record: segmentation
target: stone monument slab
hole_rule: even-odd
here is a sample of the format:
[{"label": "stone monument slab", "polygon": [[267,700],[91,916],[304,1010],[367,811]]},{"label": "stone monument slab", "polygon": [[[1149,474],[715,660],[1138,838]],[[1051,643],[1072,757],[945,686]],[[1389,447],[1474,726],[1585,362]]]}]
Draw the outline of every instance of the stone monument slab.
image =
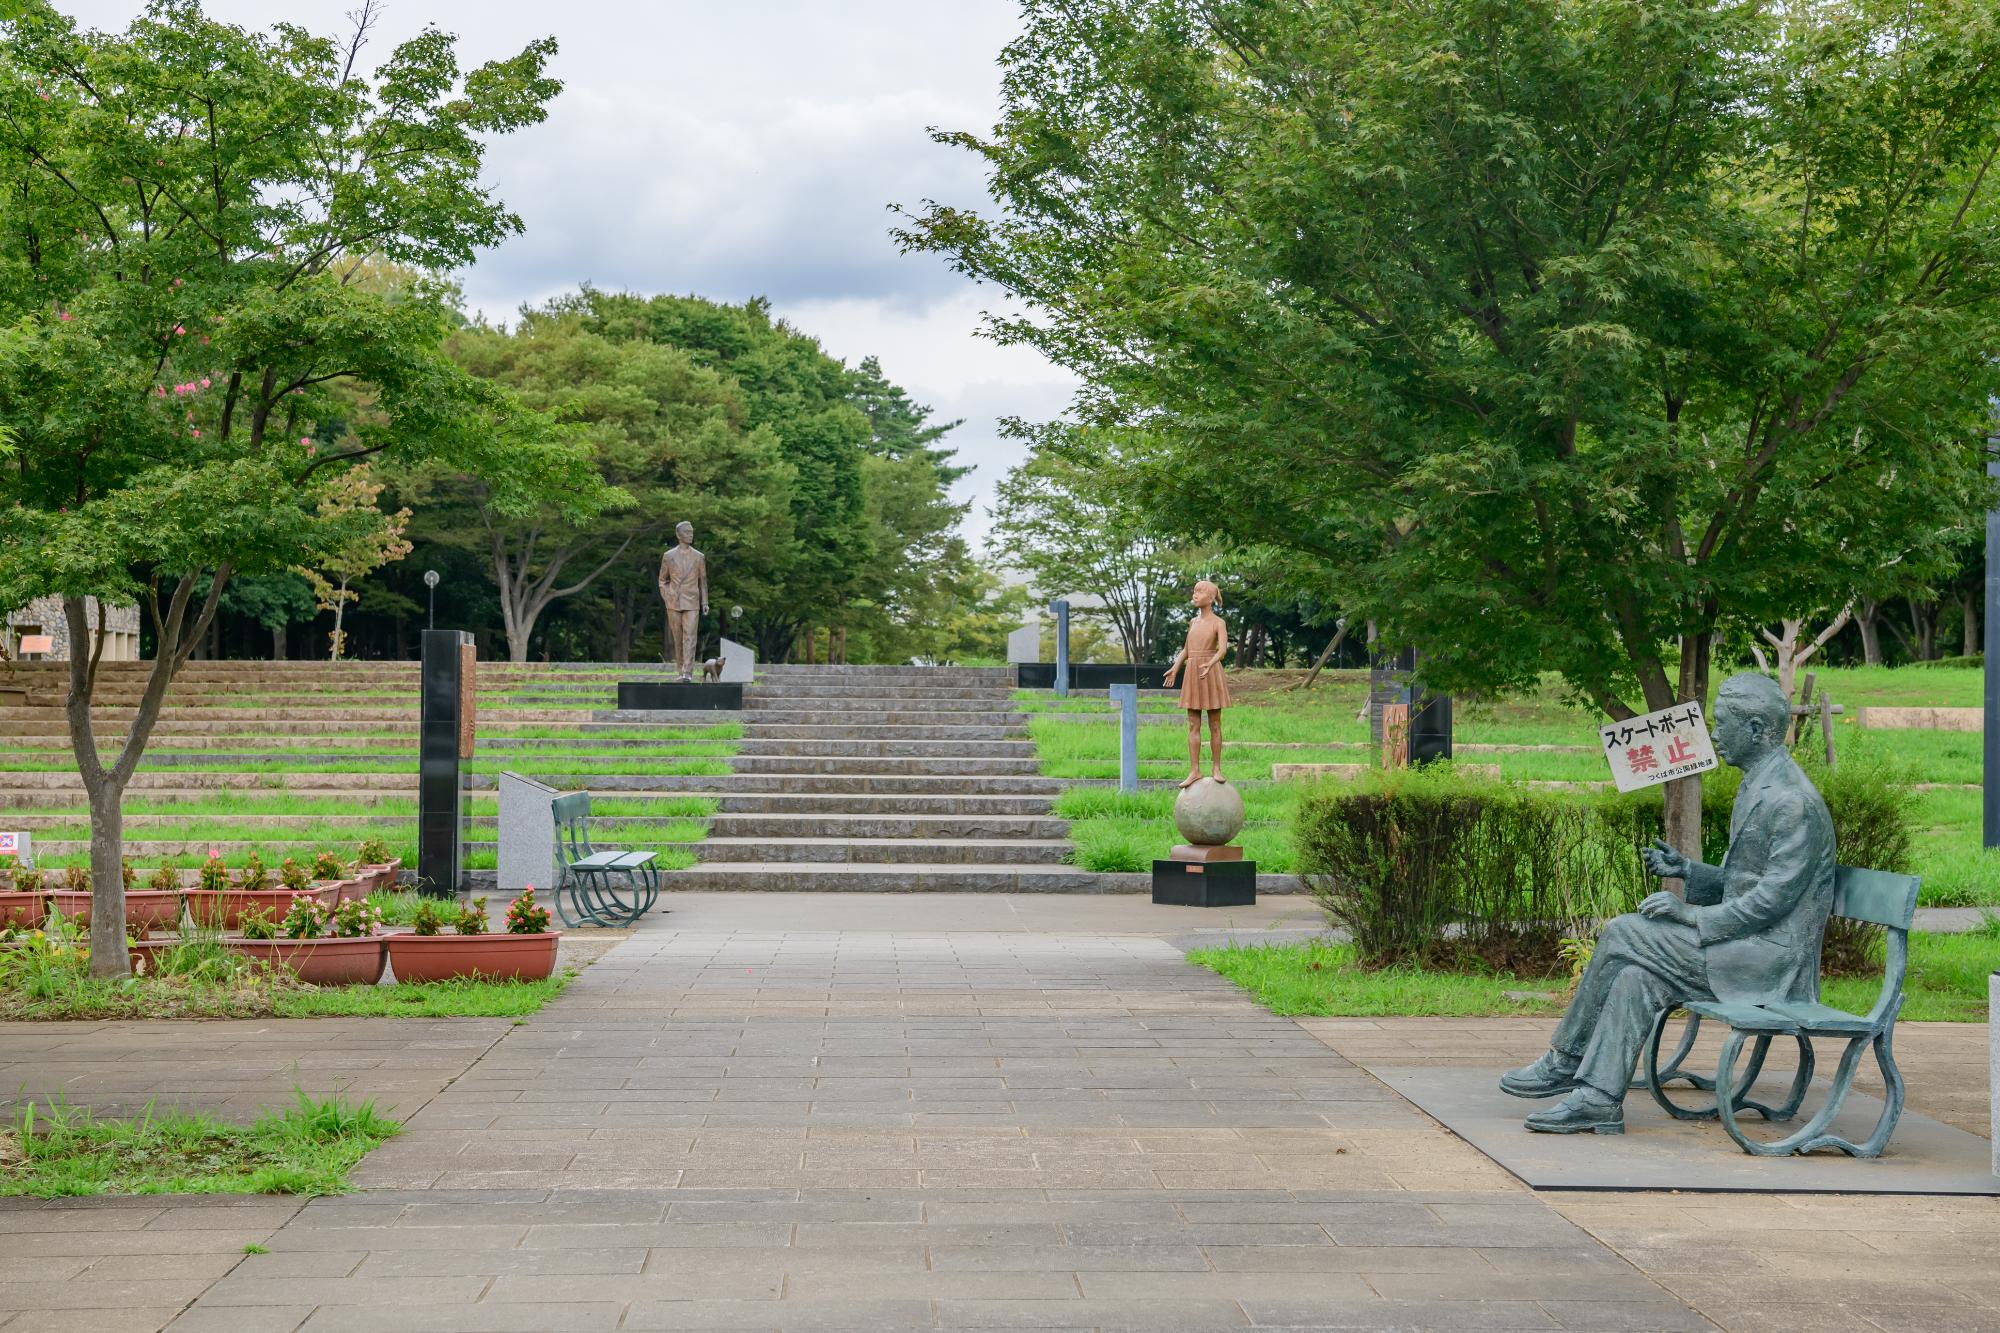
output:
[{"label": "stone monument slab", "polygon": [[720,640],[722,668],[720,681],[725,684],[747,684],[753,682],[756,657],[754,649],[723,636]]},{"label": "stone monument slab", "polygon": [[498,775],[498,846],[497,889],[514,893],[531,886],[552,891],[556,883],[556,847],[552,805],[559,793],[550,786],[507,770]]},{"label": "stone monument slab", "polygon": [[1039,662],[1042,633],[1039,616],[1031,611],[1021,627],[1009,633],[1007,640],[1007,659],[1008,664],[1033,663]]}]

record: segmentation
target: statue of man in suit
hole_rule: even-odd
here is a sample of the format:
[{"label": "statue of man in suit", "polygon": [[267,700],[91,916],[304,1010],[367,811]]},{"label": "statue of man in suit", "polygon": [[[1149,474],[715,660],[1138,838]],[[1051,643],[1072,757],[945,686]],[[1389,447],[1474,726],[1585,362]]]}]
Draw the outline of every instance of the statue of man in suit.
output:
[{"label": "statue of man in suit", "polygon": [[1659,1012],[1689,999],[1743,1002],[1816,1001],[1822,933],[1834,899],[1835,839],[1826,803],[1784,747],[1790,702],[1770,678],[1748,673],[1732,676],[1718,691],[1712,735],[1718,755],[1744,772],[1732,812],[1729,847],[1720,866],[1706,865],[1658,841],[1643,853],[1650,874],[1683,880],[1686,898],[1658,891],[1606,926],[1546,1056],[1501,1077],[1502,1090],[1525,1099],[1565,1095],[1563,1102],[1527,1116],[1525,1124],[1532,1131],[1623,1133],[1623,1101],[1640,1051]]},{"label": "statue of man in suit", "polygon": [[661,560],[658,583],[665,608],[668,630],[681,682],[692,682],[699,631],[699,616],[709,610],[707,574],[704,555],[692,546],[694,531],[691,522],[683,521],[676,526],[677,545],[667,549]]}]

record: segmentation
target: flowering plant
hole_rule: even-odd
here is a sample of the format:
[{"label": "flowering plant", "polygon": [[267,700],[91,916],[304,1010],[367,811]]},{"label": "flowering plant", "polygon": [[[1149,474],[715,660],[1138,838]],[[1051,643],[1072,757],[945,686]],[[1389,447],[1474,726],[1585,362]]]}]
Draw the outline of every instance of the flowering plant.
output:
[{"label": "flowering plant", "polygon": [[411,918],[413,933],[419,936],[435,936],[440,934],[447,919],[443,911],[434,900],[426,898],[418,904]]},{"label": "flowering plant", "polygon": [[64,887],[67,891],[75,893],[88,893],[93,890],[89,870],[81,865],[70,865],[64,872]]},{"label": "flowering plant", "polygon": [[390,850],[385,841],[378,836],[370,836],[359,845],[356,854],[358,863],[366,865],[380,865],[388,863],[392,859]]},{"label": "flowering plant", "polygon": [[208,857],[199,868],[198,883],[200,889],[211,892],[220,892],[228,888],[230,880],[230,874],[223,862],[219,849],[212,848]]},{"label": "flowering plant", "polygon": [[278,926],[267,909],[261,906],[253,906],[245,909],[239,916],[239,930],[244,938],[250,940],[271,940],[276,937]]},{"label": "flowering plant", "polygon": [[260,891],[269,887],[270,873],[256,852],[252,851],[247,858],[238,880],[238,886],[244,891]]},{"label": "flowering plant", "polygon": [[538,934],[547,932],[550,924],[550,914],[547,908],[536,903],[534,886],[527,886],[521,895],[511,902],[506,917],[506,929],[509,934]]},{"label": "flowering plant", "polygon": [[308,870],[293,858],[287,856],[279,870],[279,878],[283,887],[290,889],[297,893],[306,891],[310,885],[312,876]]},{"label": "flowering plant", "polygon": [[361,938],[376,934],[383,920],[381,910],[365,899],[350,899],[341,903],[332,914],[330,934],[339,938]]},{"label": "flowering plant", "polygon": [[345,867],[339,858],[331,851],[321,851],[313,857],[312,872],[315,878],[325,880],[336,880],[345,877]]},{"label": "flowering plant", "polygon": [[296,940],[315,938],[325,932],[328,915],[327,909],[311,893],[295,896],[281,924],[281,928],[287,937]]},{"label": "flowering plant", "polygon": [[162,864],[148,879],[148,888],[154,891],[166,892],[178,889],[180,884],[178,873],[170,866]]}]

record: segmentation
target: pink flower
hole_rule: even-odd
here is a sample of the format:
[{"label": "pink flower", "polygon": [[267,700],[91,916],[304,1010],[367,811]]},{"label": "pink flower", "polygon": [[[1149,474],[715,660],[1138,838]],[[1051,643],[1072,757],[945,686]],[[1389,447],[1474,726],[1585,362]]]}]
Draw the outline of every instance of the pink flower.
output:
[{"label": "pink flower", "polygon": [[185,334],[186,331],[183,325],[178,324],[174,326],[174,331],[177,336],[181,336]]},{"label": "pink flower", "polygon": [[209,337],[207,335],[203,335],[199,341],[204,345],[208,345],[210,341]]},{"label": "pink flower", "polygon": [[313,447],[313,440],[309,437],[302,437],[300,441],[301,446],[309,449]]},{"label": "pink flower", "polygon": [[201,434],[200,429],[195,429],[191,431],[191,435],[195,438],[199,438]]},{"label": "pink flower", "polygon": [[200,387],[204,389],[211,387],[211,380],[207,377],[203,377],[200,381]]},{"label": "pink flower", "polygon": [[172,285],[177,288],[183,285],[183,280],[177,277],[173,279]]},{"label": "pink flower", "polygon": [[167,388],[163,385],[156,385],[156,396],[163,398],[167,395]]},{"label": "pink flower", "polygon": [[74,318],[70,312],[65,310],[58,313],[58,317],[59,321],[68,322]]}]

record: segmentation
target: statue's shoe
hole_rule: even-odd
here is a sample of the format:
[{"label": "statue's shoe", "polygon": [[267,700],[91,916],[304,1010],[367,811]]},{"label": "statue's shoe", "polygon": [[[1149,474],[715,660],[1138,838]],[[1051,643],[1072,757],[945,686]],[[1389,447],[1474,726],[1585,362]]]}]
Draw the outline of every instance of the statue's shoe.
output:
[{"label": "statue's shoe", "polygon": [[1578,1086],[1575,1077],[1577,1062],[1552,1050],[1529,1065],[1507,1072],[1499,1080],[1500,1088],[1511,1095],[1528,1099],[1538,1099],[1570,1093]]},{"label": "statue's shoe", "polygon": [[1563,1134],[1578,1133],[1613,1134],[1622,1135],[1625,1131],[1622,1103],[1581,1089],[1572,1093],[1556,1106],[1529,1115],[1524,1122],[1526,1128],[1534,1132]]}]

